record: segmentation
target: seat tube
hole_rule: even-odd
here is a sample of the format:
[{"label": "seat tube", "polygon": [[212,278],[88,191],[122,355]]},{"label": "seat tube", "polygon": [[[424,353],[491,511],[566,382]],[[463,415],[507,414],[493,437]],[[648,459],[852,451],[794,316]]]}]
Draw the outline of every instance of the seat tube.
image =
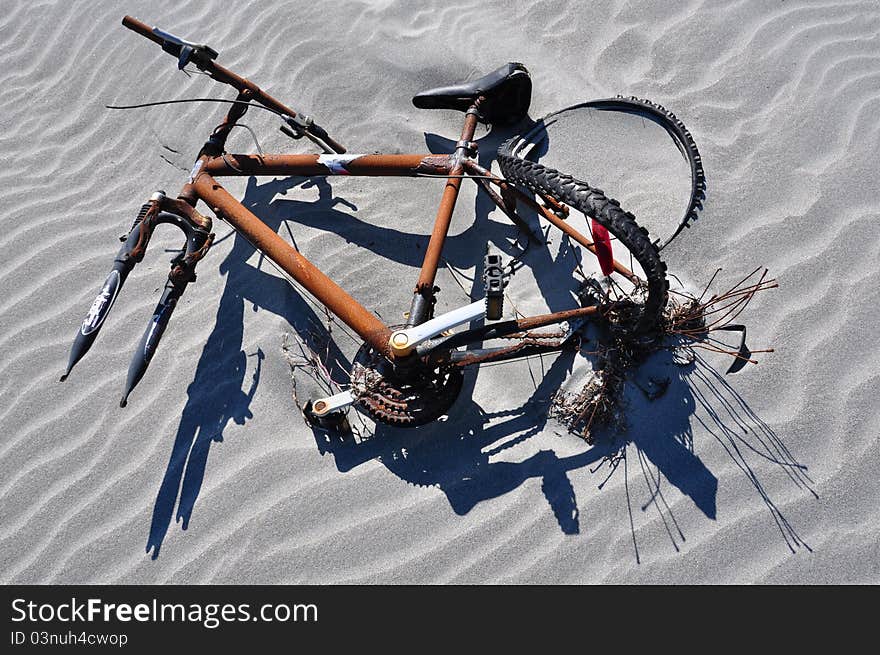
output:
[{"label": "seat tube", "polygon": [[482,96],[467,111],[460,139],[453,155],[448,178],[438,208],[432,232],[426,251],[406,325],[411,326],[421,324],[430,318],[434,302],[435,289],[434,284],[438,265],[460,189],[464,170],[463,162],[467,158],[479,118],[479,106]]}]

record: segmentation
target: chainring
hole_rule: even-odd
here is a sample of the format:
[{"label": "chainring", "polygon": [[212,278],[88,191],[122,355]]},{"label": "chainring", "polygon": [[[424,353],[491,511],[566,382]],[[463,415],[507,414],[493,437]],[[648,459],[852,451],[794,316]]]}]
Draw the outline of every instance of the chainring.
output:
[{"label": "chainring", "polygon": [[459,368],[450,366],[428,366],[419,360],[411,363],[394,365],[385,355],[368,344],[363,344],[355,356],[351,372],[351,389],[357,399],[355,406],[375,421],[399,427],[416,427],[435,420],[446,413],[459,395],[463,384],[463,374]]}]

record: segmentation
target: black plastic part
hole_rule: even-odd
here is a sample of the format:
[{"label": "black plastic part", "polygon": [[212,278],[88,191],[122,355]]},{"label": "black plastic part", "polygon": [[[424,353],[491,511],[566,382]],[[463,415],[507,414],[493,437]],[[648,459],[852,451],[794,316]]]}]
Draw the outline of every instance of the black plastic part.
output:
[{"label": "black plastic part", "polygon": [[199,44],[190,42],[168,32],[162,31],[155,28],[153,33],[159,35],[163,39],[162,50],[178,58],[178,68],[183,69],[190,61],[202,70],[209,62],[215,60],[218,56],[218,52],[205,44]]},{"label": "black plastic part", "polygon": [[486,318],[489,320],[499,320],[502,316],[503,312],[504,274],[501,256],[497,254],[485,254],[484,261],[483,281],[486,300]]},{"label": "black plastic part", "polygon": [[467,112],[479,97],[483,96],[484,100],[479,107],[479,115],[482,122],[494,124],[506,124],[515,122],[525,116],[530,105],[532,85],[529,73],[523,64],[516,62],[510,62],[483,77],[471,82],[426,90],[413,97],[412,102],[416,107],[426,109],[450,109]]},{"label": "black plastic part", "polygon": [[491,320],[499,320],[503,315],[503,296],[496,297],[490,296],[486,296],[486,319]]},{"label": "black plastic part", "polygon": [[225,139],[220,135],[211,135],[203,145],[199,153],[199,156],[206,155],[210,157],[218,157],[223,153],[225,145]]},{"label": "black plastic part", "polygon": [[305,133],[300,132],[298,133],[291,129],[285,125],[281,125],[279,128],[282,133],[295,140],[302,139]]},{"label": "black plastic part", "polygon": [[163,51],[179,59],[181,57],[183,46],[169,41],[165,40],[161,46]]},{"label": "black plastic part", "polygon": [[743,369],[748,362],[751,355],[751,351],[746,344],[746,339],[747,333],[746,326],[741,324],[730,324],[715,328],[715,329],[727,331],[737,331],[741,332],[741,338],[739,346],[737,349],[738,355],[734,360],[726,372],[726,374],[730,374],[735,373]]},{"label": "black plastic part", "polygon": [[322,142],[318,144],[323,148],[329,148],[332,152],[344,153],[345,149],[334,141],[329,135],[325,129],[319,126],[312,118],[299,113],[296,117],[285,117],[285,124],[279,128],[284,134],[294,139],[299,139],[305,136],[309,137],[313,141],[317,140]]},{"label": "black plastic part", "polygon": [[190,61],[194,53],[194,49],[190,46],[181,46],[180,53],[178,59],[178,69],[183,69]]},{"label": "black plastic part", "polygon": [[312,122],[308,129],[311,134],[322,140],[331,139],[327,131],[316,123]]}]

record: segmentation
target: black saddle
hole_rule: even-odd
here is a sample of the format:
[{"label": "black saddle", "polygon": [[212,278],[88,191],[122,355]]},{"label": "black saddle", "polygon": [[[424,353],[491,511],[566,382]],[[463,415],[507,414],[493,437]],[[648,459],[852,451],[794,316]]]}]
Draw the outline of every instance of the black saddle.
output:
[{"label": "black saddle", "polygon": [[480,120],[485,123],[500,124],[515,122],[527,114],[530,103],[532,86],[529,73],[521,63],[511,62],[474,81],[452,86],[431,89],[420,93],[413,97],[413,103],[417,108],[432,109],[453,109],[466,112],[481,95],[485,98],[479,109]]}]

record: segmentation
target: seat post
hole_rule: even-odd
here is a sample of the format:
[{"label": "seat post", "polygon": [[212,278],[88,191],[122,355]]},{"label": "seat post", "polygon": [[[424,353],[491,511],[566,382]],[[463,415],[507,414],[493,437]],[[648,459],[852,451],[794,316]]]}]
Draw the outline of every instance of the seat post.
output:
[{"label": "seat post", "polygon": [[434,225],[416,287],[407,322],[407,326],[419,325],[430,318],[435,300],[434,296],[435,292],[434,282],[439,261],[461,185],[464,168],[463,163],[468,156],[479,119],[479,105],[485,99],[480,95],[467,110],[460,138],[454,153],[450,158],[451,162],[449,174],[435,219]]},{"label": "seat post", "polygon": [[473,140],[477,124],[480,118],[479,109],[480,104],[486,100],[481,94],[473,103],[466,112],[459,145],[463,142],[470,142]]}]

